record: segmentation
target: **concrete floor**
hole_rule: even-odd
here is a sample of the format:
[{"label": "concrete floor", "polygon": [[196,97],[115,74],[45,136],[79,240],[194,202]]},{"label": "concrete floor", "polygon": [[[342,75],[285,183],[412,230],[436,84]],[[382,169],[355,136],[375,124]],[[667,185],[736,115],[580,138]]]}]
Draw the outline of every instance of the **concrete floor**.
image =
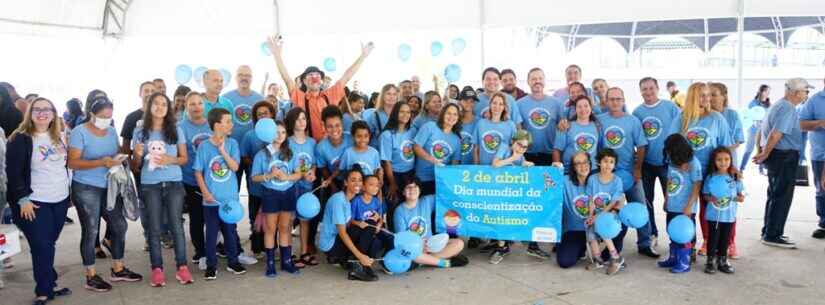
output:
[{"label": "concrete floor", "polygon": [[[300,276],[281,274],[274,280],[263,277],[263,263],[252,266],[247,274],[234,277],[221,269],[217,281],[206,282],[199,271],[194,273],[196,282],[188,286],[177,285],[170,267],[167,273],[168,285],[164,288],[151,288],[147,281],[129,284],[119,284],[109,293],[91,293],[82,288],[83,273],[78,250],[80,226],[74,225],[66,226],[59,242],[56,268],[60,276],[59,284],[72,288],[74,295],[56,300],[51,304],[193,304],[360,304],[678,304],[825,304],[825,264],[823,264],[825,242],[809,238],[816,224],[813,187],[798,187],[785,233],[797,242],[799,250],[786,250],[762,246],[758,240],[762,220],[767,179],[750,170],[745,183],[749,193],[745,205],[741,208],[737,240],[742,258],[732,262],[737,269],[736,275],[706,275],[697,266],[689,274],[671,275],[665,270],[656,268],[654,260],[639,256],[635,251],[635,233],[628,234],[625,254],[629,267],[611,278],[600,272],[585,271],[582,263],[571,270],[561,270],[554,261],[541,261],[525,255],[520,245],[499,266],[487,263],[486,256],[475,251],[466,252],[472,261],[468,267],[445,270],[425,268],[399,276],[380,275],[380,281],[373,283],[349,282],[341,269],[325,264],[303,270]],[[29,304],[34,286],[28,253],[23,253],[14,258],[15,267],[4,272],[6,287],[0,291],[0,305]],[[142,251],[143,241],[139,224],[130,222],[126,258],[128,267],[149,276],[148,253]],[[173,262],[171,250],[163,250],[166,264]],[[664,213],[658,212],[659,229],[664,232]],[[98,270],[108,269],[108,260],[98,260]],[[666,252],[666,238],[661,236],[659,251]],[[248,234],[248,224],[244,223],[239,230],[242,236]],[[69,214],[77,220],[73,208]]]}]

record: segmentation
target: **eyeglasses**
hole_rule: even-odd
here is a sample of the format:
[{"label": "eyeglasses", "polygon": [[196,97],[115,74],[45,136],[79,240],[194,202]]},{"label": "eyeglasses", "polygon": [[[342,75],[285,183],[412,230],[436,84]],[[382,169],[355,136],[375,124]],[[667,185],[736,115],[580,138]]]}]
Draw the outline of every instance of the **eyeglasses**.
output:
[{"label": "eyeglasses", "polygon": [[54,110],[53,108],[32,108],[32,113],[35,114],[39,115],[48,114],[52,114]]}]

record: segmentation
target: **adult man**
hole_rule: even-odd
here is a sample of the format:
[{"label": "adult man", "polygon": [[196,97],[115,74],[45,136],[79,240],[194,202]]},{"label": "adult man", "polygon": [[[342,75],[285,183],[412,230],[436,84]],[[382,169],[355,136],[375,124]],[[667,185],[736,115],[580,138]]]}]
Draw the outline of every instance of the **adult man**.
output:
[{"label": "adult man", "polygon": [[424,98],[424,94],[420,89],[421,82],[419,77],[415,75],[411,77],[410,81],[411,83],[412,95],[416,95],[418,97],[423,101]]},{"label": "adult man", "polygon": [[501,91],[513,96],[517,100],[519,100],[528,94],[523,91],[523,90],[517,87],[517,82],[515,72],[511,69],[508,68],[501,71],[501,79],[502,87]]},{"label": "adult man", "polygon": [[783,236],[785,225],[790,208],[792,202],[799,156],[802,140],[799,116],[794,108],[807,99],[809,91],[812,87],[803,78],[792,78],[785,82],[785,96],[769,108],[761,127],[761,152],[752,159],[757,164],[765,163],[768,170],[768,185],[766,207],[761,240],[764,245],[792,249],[797,247],[789,238]]},{"label": "adult man", "polygon": [[19,125],[23,119],[23,113],[18,110],[14,105],[15,101],[20,98],[15,89],[12,85],[6,82],[0,82],[0,108],[0,124],[7,138]]},{"label": "adult man", "polygon": [[[482,93],[477,96],[479,100],[476,104],[474,110],[474,115],[480,119],[484,118],[489,119],[489,111],[490,97],[496,92],[500,91],[500,81],[501,73],[497,68],[489,67],[484,70],[482,77],[482,81],[484,89]],[[522,117],[518,109],[512,96],[505,94],[507,101],[509,120],[512,120],[518,128],[521,128]]]},{"label": "adult man", "polygon": [[313,66],[308,67],[299,77],[302,83],[301,87],[296,86],[295,80],[291,78],[287,70],[282,57],[282,45],[281,36],[276,34],[268,39],[268,45],[274,56],[278,70],[286,86],[294,106],[300,107],[308,112],[307,123],[309,133],[316,141],[320,141],[326,134],[321,117],[322,109],[328,105],[337,105],[345,95],[344,86],[355,74],[374,47],[372,43],[362,44],[360,56],[356,60],[344,73],[340,79],[327,89],[321,90],[322,80],[325,76],[323,71]]},{"label": "adult man", "polygon": [[813,232],[812,237],[819,239],[825,239],[825,184],[823,184],[823,170],[825,170],[825,88],[823,90],[814,95],[802,106],[802,110],[799,114],[801,129],[808,132],[808,138],[810,142],[811,151],[810,158],[814,174],[814,180],[816,189],[816,212],[819,220],[817,229]]},{"label": "adult man", "polygon": [[258,102],[264,100],[264,97],[251,89],[252,75],[252,71],[250,67],[246,65],[242,65],[237,68],[235,80],[237,84],[237,88],[222,95],[222,97],[228,99],[232,104],[233,129],[231,137],[240,143],[244,135],[253,128],[252,123],[252,117],[251,110],[253,105]]},{"label": "adult man", "polygon": [[203,84],[205,88],[204,99],[204,111],[208,118],[208,112],[215,108],[222,108],[228,110],[231,114],[233,111],[233,103],[228,99],[219,95],[223,88],[223,75],[217,70],[211,69],[206,71],[203,77]]},{"label": "adult man", "polygon": [[[569,85],[575,82],[581,82],[582,76],[582,70],[578,65],[572,64],[565,69],[565,74],[566,84]],[[568,100],[570,96],[567,85],[554,91],[553,96],[559,100],[564,102]],[[600,103],[598,96],[593,94],[592,88],[586,88],[587,94],[593,101],[593,105],[599,105]]]},{"label": "adult man", "polygon": [[666,88],[670,95],[670,99],[680,108],[684,107],[685,99],[686,99],[686,95],[678,90],[678,87],[675,82],[671,81],[668,81],[666,87]]},{"label": "adult man", "polygon": [[525,158],[529,161],[541,166],[549,166],[552,162],[552,157],[551,153],[556,133],[556,126],[562,110],[561,102],[550,96],[544,93],[545,81],[545,73],[539,68],[532,68],[527,75],[527,81],[532,94],[525,96],[518,100],[517,104],[521,117],[524,119],[523,128],[532,134],[533,144],[528,148]]},{"label": "adult man", "polygon": [[165,81],[164,80],[160,78],[157,78],[152,81],[152,82],[155,87],[157,93],[158,92],[159,92],[165,95],[167,94]]},{"label": "adult man", "polygon": [[658,231],[655,221],[654,205],[655,183],[658,177],[663,195],[666,194],[667,176],[667,166],[664,162],[662,153],[668,125],[679,116],[680,112],[678,107],[671,101],[658,98],[659,89],[657,79],[650,77],[640,79],[639,85],[643,101],[633,112],[634,116],[640,120],[643,132],[648,142],[647,150],[642,167],[642,183],[648,208],[649,219],[654,249],[657,242]]},{"label": "adult man", "polygon": [[[144,113],[144,109],[145,99],[152,94],[156,92],[156,88],[153,82],[148,81],[141,83],[139,91],[140,101],[138,109],[128,114],[123,123],[120,136],[124,139],[121,144],[121,153],[130,155],[132,153],[131,142],[133,134],[138,122],[142,120]],[[139,175],[136,173],[135,178],[139,180]],[[132,169],[137,173],[139,169]]]},{"label": "adult man", "polygon": [[[412,81],[408,80],[402,80],[399,84],[399,101],[407,101],[409,97],[414,95]],[[419,98],[423,100],[423,96]]]}]

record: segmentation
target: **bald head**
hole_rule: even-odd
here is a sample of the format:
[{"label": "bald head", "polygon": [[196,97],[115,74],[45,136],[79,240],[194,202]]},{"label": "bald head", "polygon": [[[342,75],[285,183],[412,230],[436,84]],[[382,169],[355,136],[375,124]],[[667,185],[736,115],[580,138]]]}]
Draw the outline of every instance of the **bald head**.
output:
[{"label": "bald head", "polygon": [[223,76],[219,71],[214,69],[210,69],[205,72],[203,79],[204,86],[206,89],[206,93],[212,95],[216,95],[220,94],[220,93],[223,88]]},{"label": "bald head", "polygon": [[242,65],[237,68],[236,74],[236,79],[238,90],[243,94],[247,95],[250,93],[250,89],[252,78],[252,71],[250,67],[246,65]]}]

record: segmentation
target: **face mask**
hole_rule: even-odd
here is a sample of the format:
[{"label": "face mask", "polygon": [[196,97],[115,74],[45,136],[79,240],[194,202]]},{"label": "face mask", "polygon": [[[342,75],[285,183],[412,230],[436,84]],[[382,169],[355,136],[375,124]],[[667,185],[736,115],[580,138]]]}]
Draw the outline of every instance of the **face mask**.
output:
[{"label": "face mask", "polygon": [[111,118],[107,119],[99,118],[95,118],[94,121],[94,126],[99,129],[104,129],[108,128],[111,124],[112,120]]}]

